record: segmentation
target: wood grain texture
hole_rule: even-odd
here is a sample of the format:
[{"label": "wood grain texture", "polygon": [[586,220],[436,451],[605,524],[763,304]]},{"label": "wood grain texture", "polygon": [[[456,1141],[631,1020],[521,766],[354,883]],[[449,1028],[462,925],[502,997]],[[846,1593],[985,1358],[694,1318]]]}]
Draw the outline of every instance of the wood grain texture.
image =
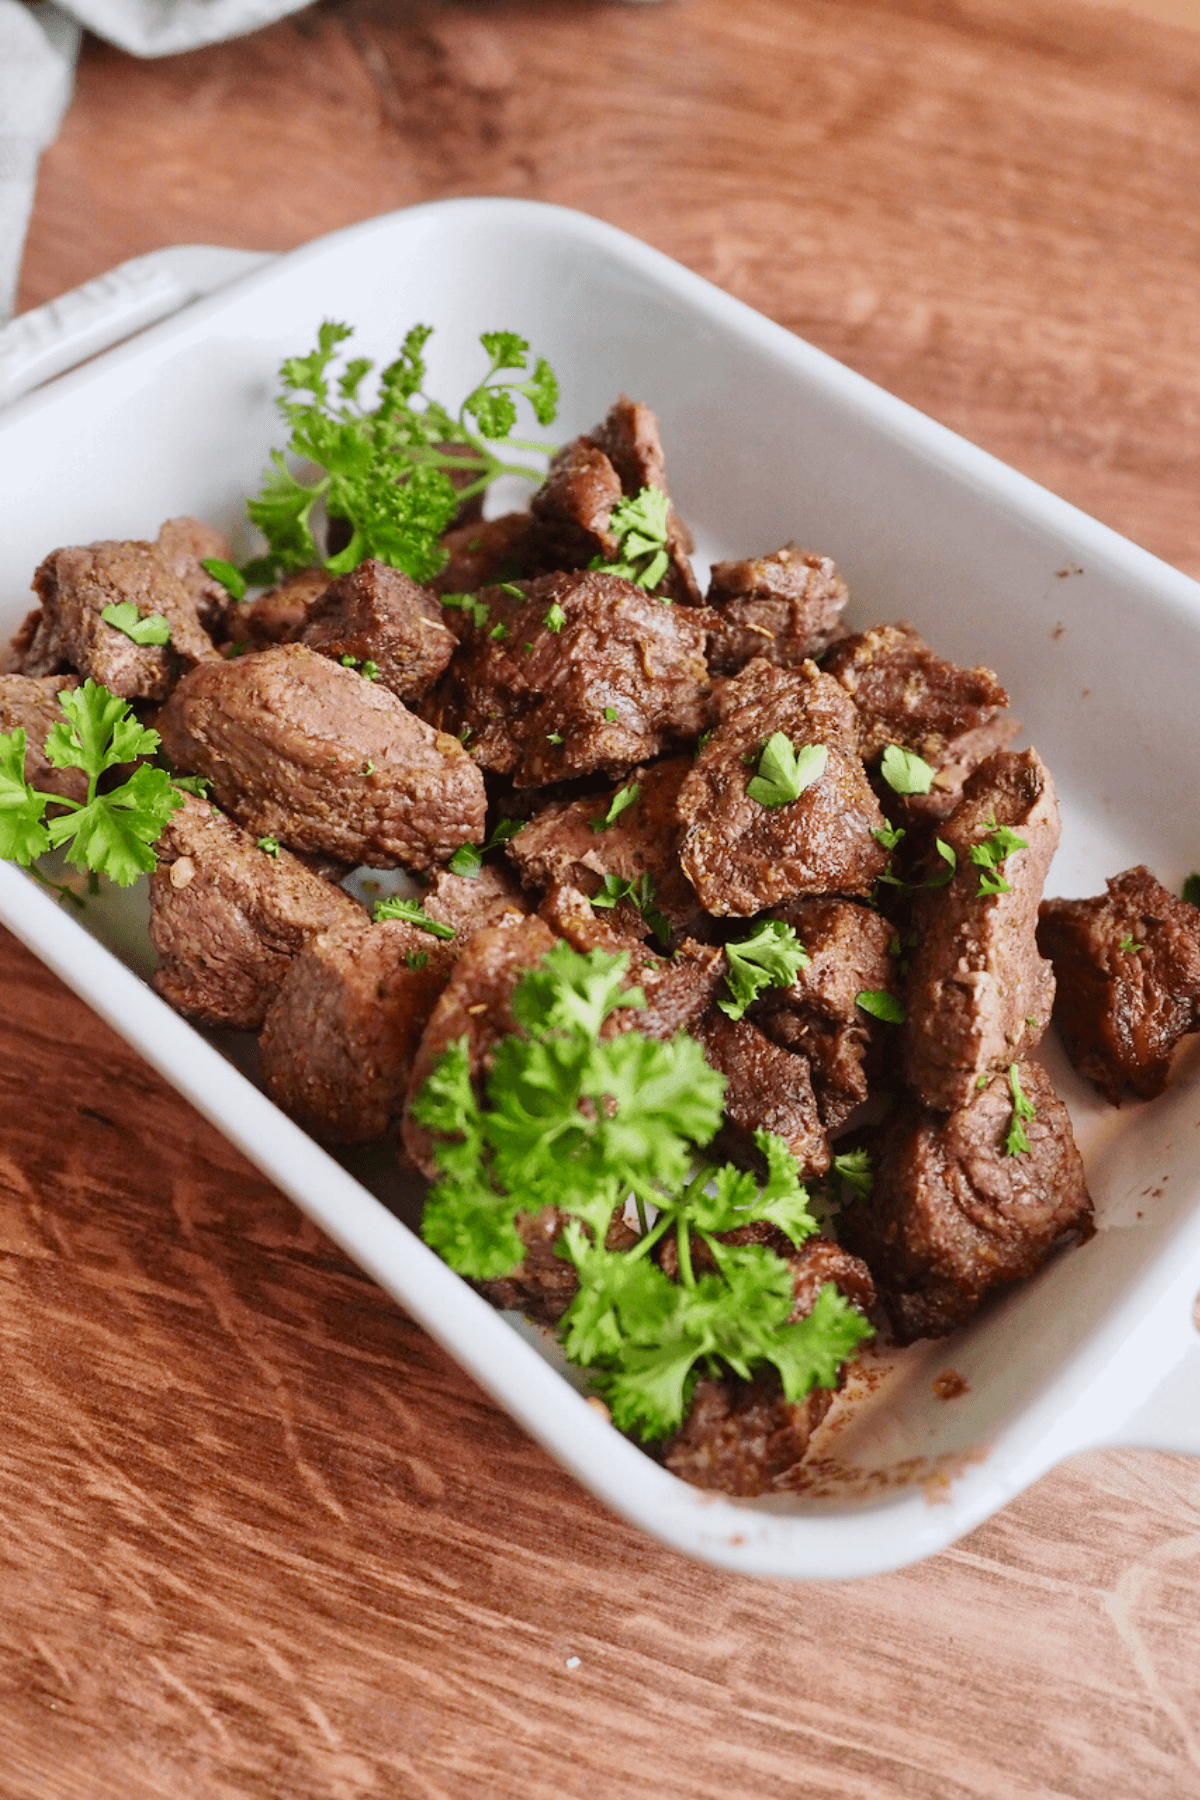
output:
[{"label": "wood grain texture", "polygon": [[[0,938],[0,1335],[5,1373],[0,1472],[0,1800],[487,1799],[842,1800],[1183,1800],[1200,1795],[1200,1467],[1183,1459],[1110,1453],[1061,1469],[957,1548],[914,1570],[849,1586],[760,1584],[690,1565],[609,1518],[475,1389],[430,1341],[13,940]],[[1012,0],[703,0],[647,9],[595,4],[349,4],[314,9],[239,44],[145,65],[89,43],[63,136],[46,157],[24,273],[26,306],[157,244],[203,240],[278,248],[393,206],[452,192],[521,193],[586,208],[645,237],[1193,572],[1200,573],[1200,377],[1195,193],[1200,165],[1200,37],[1099,7]]]}]

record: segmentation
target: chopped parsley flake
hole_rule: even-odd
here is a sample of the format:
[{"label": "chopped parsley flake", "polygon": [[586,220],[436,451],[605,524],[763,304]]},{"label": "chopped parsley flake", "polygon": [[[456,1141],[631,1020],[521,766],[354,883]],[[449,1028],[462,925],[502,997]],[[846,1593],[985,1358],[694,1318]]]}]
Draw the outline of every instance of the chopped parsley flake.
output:
[{"label": "chopped parsley flake", "polygon": [[1119,943],[1119,949],[1123,952],[1131,954],[1135,954],[1139,953],[1146,948],[1144,943],[1135,942],[1131,936],[1127,936]]},{"label": "chopped parsley flake", "polygon": [[903,1023],[906,1015],[903,1005],[892,994],[885,990],[866,990],[856,993],[856,1004],[869,1014],[880,1021],[897,1024]]},{"label": "chopped parsley flake", "polygon": [[748,783],[746,792],[750,798],[769,808],[779,807],[797,800],[802,792],[817,782],[824,773],[828,758],[828,748],[822,744],[804,744],[798,752],[784,733],[776,732],[767,741],[758,759],[757,773]]},{"label": "chopped parsley flake", "polygon": [[601,557],[594,558],[589,568],[620,576],[649,591],[657,586],[669,568],[668,535],[669,498],[664,491],[646,485],[635,498],[624,497],[614,507],[608,521],[609,531],[621,547],[621,557],[615,562],[606,562]]},{"label": "chopped parsley flake", "polygon": [[611,801],[606,814],[591,821],[591,831],[598,833],[608,829],[614,824],[623,812],[636,803],[640,795],[640,784],[632,783],[618,789]]},{"label": "chopped parsley flake", "polygon": [[1036,1109],[1022,1091],[1016,1063],[1011,1063],[1008,1070],[1008,1076],[1013,1105],[1010,1127],[1004,1142],[1004,1154],[1010,1156],[1029,1153],[1031,1147],[1025,1129],[1025,1122],[1036,1118]]},{"label": "chopped parsley flake", "polygon": [[858,1148],[834,1156],[832,1166],[833,1174],[839,1178],[845,1189],[849,1189],[849,1197],[855,1200],[869,1198],[873,1188],[874,1180],[869,1154],[865,1148]]},{"label": "chopped parsley flake", "polygon": [[169,623],[163,615],[157,613],[141,616],[136,605],[130,601],[123,601],[103,606],[100,616],[103,621],[121,632],[139,646],[165,646],[171,642],[171,632]]},{"label": "chopped parsley flake", "polygon": [[746,940],[724,946],[729,969],[727,983],[731,999],[718,1001],[719,1008],[735,1021],[741,1019],[759,993],[775,987],[786,988],[792,984],[800,970],[808,966],[811,960],[792,927],[781,921],[773,920],[762,923]]},{"label": "chopped parsley flake", "polygon": [[406,954],[405,959],[406,965],[412,970],[417,971],[427,966],[429,961],[428,952],[416,952],[410,949]]},{"label": "chopped parsley flake", "polygon": [[482,851],[478,845],[469,842],[462,844],[450,859],[449,868],[452,873],[460,877],[470,879],[478,879],[482,870]]},{"label": "chopped parsley flake", "polygon": [[554,634],[560,633],[566,621],[566,614],[556,601],[551,606],[544,617],[543,624]]},{"label": "chopped parsley flake", "polygon": [[972,862],[983,870],[976,898],[1011,891],[1010,885],[999,872],[1004,862],[1015,850],[1028,847],[1027,842],[1009,828],[997,825],[993,812],[988,822],[988,834],[977,844],[972,846],[970,852]]},{"label": "chopped parsley flake", "polygon": [[871,834],[880,844],[885,851],[891,852],[895,850],[906,835],[905,828],[896,828],[886,823],[881,828],[872,828]]},{"label": "chopped parsley flake", "polygon": [[379,923],[391,920],[401,920],[412,924],[440,939],[453,939],[456,935],[455,928],[429,916],[420,902],[396,897],[391,897],[375,901],[372,911],[373,922]]},{"label": "chopped parsley flake", "polygon": [[489,638],[498,642],[503,642],[507,640],[511,634],[509,628],[503,621],[492,628],[489,634]]},{"label": "chopped parsley flake", "polygon": [[552,744],[558,746],[562,745],[564,740],[562,734],[558,732],[552,732],[547,734],[547,741]]},{"label": "chopped parsley flake", "polygon": [[469,593],[450,593],[441,596],[441,605],[463,611],[471,617],[476,627],[482,627],[489,618],[489,606],[477,596]]},{"label": "chopped parsley flake", "polygon": [[277,859],[280,853],[280,844],[274,836],[268,835],[257,839],[257,847],[270,857]]},{"label": "chopped parsley flake", "polygon": [[247,582],[241,571],[235,566],[221,559],[209,558],[201,561],[202,569],[224,587],[233,600],[240,602],[246,598]]},{"label": "chopped parsley flake", "polygon": [[930,792],[935,771],[927,762],[914,752],[890,743],[884,751],[880,767],[881,776],[893,791],[901,795],[924,795]]},{"label": "chopped parsley flake", "polygon": [[655,903],[653,878],[647,871],[629,880],[612,873],[605,874],[600,890],[589,901],[593,908],[606,909],[614,908],[623,900],[628,900],[640,913],[658,940],[664,947],[669,948],[672,936],[670,923]]},{"label": "chopped parsley flake", "polygon": [[616,723],[618,716],[616,708],[610,705],[605,708],[605,720],[609,723]]}]

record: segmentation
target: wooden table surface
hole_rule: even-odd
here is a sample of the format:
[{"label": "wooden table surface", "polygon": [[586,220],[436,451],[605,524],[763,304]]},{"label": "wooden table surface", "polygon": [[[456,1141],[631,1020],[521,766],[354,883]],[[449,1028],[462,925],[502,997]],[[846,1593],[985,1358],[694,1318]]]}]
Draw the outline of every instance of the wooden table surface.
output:
[{"label": "wooden table surface", "polygon": [[[1150,1453],[1097,1454],[1063,1467],[954,1549],[915,1569],[846,1586],[757,1583],[689,1564],[611,1519],[479,1393],[407,1318],[10,938],[0,943],[0,1328],[5,1386],[0,1456],[0,1797],[4,1800],[358,1800],[533,1800],[602,1794],[616,1800],[1025,1800],[1181,1800],[1200,1794],[1200,1465]],[[1200,575],[1200,34],[1184,28],[1186,0],[1142,0],[1148,16],[1067,0],[687,0],[664,8],[525,0],[448,4],[334,0],[241,42],[149,64],[87,42],[72,111],[42,167],[20,302],[32,306],[132,255],[181,240],[284,249],[339,225],[435,195],[495,192],[558,201],[602,216],[657,245],[1193,574]]]}]

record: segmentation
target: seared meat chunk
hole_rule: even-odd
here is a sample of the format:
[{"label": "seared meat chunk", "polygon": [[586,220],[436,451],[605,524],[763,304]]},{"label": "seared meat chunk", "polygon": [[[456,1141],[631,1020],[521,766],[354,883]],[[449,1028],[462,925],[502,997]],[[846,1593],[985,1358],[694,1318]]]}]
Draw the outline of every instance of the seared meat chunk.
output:
[{"label": "seared meat chunk", "polygon": [[459,948],[476,930],[527,914],[532,909],[511,874],[501,865],[485,863],[475,878],[459,876],[446,867],[432,870],[422,902],[425,910],[432,918],[455,928]]},{"label": "seared meat chunk", "polygon": [[[768,1367],[748,1381],[736,1376],[700,1379],[682,1427],[664,1447],[663,1460],[671,1472],[699,1487],[746,1497],[794,1486],[812,1436],[833,1402],[834,1391],[815,1386],[802,1402],[788,1403],[775,1369]],[[824,1283],[832,1281],[851,1302],[866,1312],[874,1305],[874,1289],[867,1268],[856,1258],[825,1239],[813,1239],[789,1255],[796,1288],[795,1320],[810,1314]]]},{"label": "seared meat chunk", "polygon": [[164,521],[158,533],[157,546],[164,560],[189,593],[201,622],[210,637],[219,640],[225,635],[226,617],[231,604],[230,596],[224,586],[202,567],[203,560],[232,561],[232,551],[227,539],[219,531],[190,516],[182,516]]},{"label": "seared meat chunk", "polygon": [[[519,1311],[540,1324],[555,1324],[562,1316],[578,1289],[578,1276],[571,1262],[557,1255],[555,1245],[568,1217],[555,1207],[546,1207],[538,1214],[518,1213],[515,1223],[527,1251],[516,1268],[505,1277],[476,1283],[480,1292],[498,1309]],[[618,1212],[611,1222],[605,1239],[608,1250],[625,1251],[636,1242],[637,1234],[625,1225]]]},{"label": "seared meat chunk", "polygon": [[585,954],[593,949],[629,956],[624,985],[641,987],[646,1002],[643,1008],[620,1008],[606,1019],[601,1035],[607,1038],[632,1029],[656,1039],[670,1039],[680,1030],[693,1031],[716,997],[726,971],[722,948],[685,939],[671,957],[658,956],[640,941],[640,918],[625,902],[615,909],[594,910],[588,898],[579,890],[568,886],[552,889],[539,910],[540,916],[577,951]]},{"label": "seared meat chunk", "polygon": [[830,1167],[830,1149],[817,1106],[807,1059],[774,1043],[747,1017],[735,1022],[714,1005],[695,1030],[710,1065],[726,1076],[724,1145],[739,1162],[754,1157],[753,1132],[763,1129],[782,1138],[799,1163],[802,1175],[819,1175]]},{"label": "seared meat chunk", "polygon": [[478,930],[461,948],[447,985],[429,1018],[414,1060],[402,1125],[402,1143],[415,1166],[432,1179],[436,1173],[429,1132],[414,1119],[411,1107],[434,1066],[454,1043],[466,1037],[471,1077],[481,1083],[490,1071],[495,1042],[517,1028],[511,1009],[512,994],[519,981],[559,941],[547,925],[534,915]]},{"label": "seared meat chunk", "polygon": [[1200,909],[1171,895],[1144,866],[1135,866],[1107,880],[1107,894],[1081,900],[1052,900],[1042,904],[1037,934],[1039,947],[1052,962],[1057,983],[1054,1019],[1070,1061],[1116,1106],[1125,1087],[1143,1099],[1153,1098],[1166,1087],[1172,1055],[1182,1036],[1200,1029]]},{"label": "seared meat chunk", "polygon": [[889,743],[914,751],[936,769],[929,795],[896,797],[896,807],[904,816],[943,818],[957,805],[966,776],[990,755],[1007,744],[1020,726],[1007,711],[1009,697],[992,670],[982,666],[966,669],[939,657],[910,625],[883,625],[836,643],[823,666],[851,694],[859,719],[859,751],[867,765],[875,765]]},{"label": "seared meat chunk", "polygon": [[[590,895],[600,891],[608,874],[627,882],[650,876],[654,904],[676,931],[692,929],[701,913],[696,897],[679,864],[678,848],[681,832],[676,805],[681,784],[692,767],[691,757],[680,757],[630,771],[619,787],[597,797],[551,803],[536,814],[507,845],[507,852],[527,884],[540,889],[569,884]],[[636,787],[637,798],[618,812],[611,826],[603,824],[612,808]],[[651,929],[642,921],[642,935]]]},{"label": "seared meat chunk", "polygon": [[486,769],[511,774],[517,787],[534,787],[599,770],[615,775],[700,732],[709,680],[703,654],[706,614],[696,609],[665,605],[621,577],[584,571],[546,576],[528,584],[522,602],[500,589],[485,589],[480,597],[491,605],[492,626],[470,630],[443,683],[422,711],[452,733],[467,732],[472,756]]},{"label": "seared meat chunk", "polygon": [[897,960],[887,952],[893,936],[892,924],[868,908],[843,900],[805,899],[792,902],[775,915],[792,925],[811,959],[788,988],[768,990],[754,1005],[750,1016],[766,1035],[783,1048],[801,1053],[809,1063],[821,1119],[826,1129],[835,1132],[867,1097],[868,1054],[876,1043],[886,1046],[896,1027],[875,1020],[856,1003],[859,992],[897,992]]},{"label": "seared meat chunk", "polygon": [[[887,856],[871,833],[885,824],[857,753],[853,708],[839,685],[809,662],[791,672],[758,657],[723,687],[720,697],[720,720],[681,787],[677,807],[685,829],[681,850],[681,865],[709,913],[747,915],[804,893],[867,893],[885,866]],[[763,745],[779,731],[796,747],[824,744],[829,752],[824,772],[793,801],[768,807],[746,792]]]},{"label": "seared meat chunk", "polygon": [[36,608],[27,614],[14,635],[0,651],[0,674],[22,673],[29,649],[37,632],[41,618],[41,608]]},{"label": "seared meat chunk", "polygon": [[258,651],[278,644],[295,642],[301,636],[313,608],[329,589],[331,578],[323,567],[315,566],[295,571],[285,576],[278,586],[266,592],[253,601],[231,608],[228,621],[231,641]]},{"label": "seared meat chunk", "polygon": [[373,924],[362,914],[312,936],[292,962],[267,1014],[260,1040],[262,1072],[270,1097],[317,1138],[328,1143],[359,1143],[381,1137],[402,1106],[420,1037],[448,976],[453,957],[452,945],[402,920]]},{"label": "seared meat chunk", "polygon": [[868,1263],[901,1345],[924,1336],[942,1336],[968,1321],[989,1291],[1032,1275],[1070,1234],[1091,1235],[1092,1208],[1068,1115],[1041,1066],[1023,1061],[1015,1066],[1021,1090],[1035,1112],[1024,1124],[1029,1150],[1006,1154],[1015,1103],[1007,1071],[998,1074],[947,1117],[925,1112],[900,1117],[884,1128],[874,1160],[872,1193],[844,1210],[838,1226],[842,1239]]},{"label": "seared meat chunk", "polygon": [[[477,593],[482,587],[523,579],[535,573],[532,544],[533,518],[528,511],[510,513],[495,519],[453,528],[443,535],[442,544],[448,553],[448,561],[430,585],[436,594]],[[450,609],[446,621],[453,629],[462,616]]]},{"label": "seared meat chunk", "polygon": [[798,667],[807,658],[817,658],[841,632],[841,618],[849,593],[832,560],[791,544],[760,558],[726,561],[713,565],[706,602],[718,620],[709,638],[709,668],[715,674],[732,675],[758,656],[784,667]]},{"label": "seared meat chunk", "polygon": [[[917,941],[911,956],[903,1047],[905,1076],[923,1104],[943,1112],[967,1105],[979,1079],[1024,1058],[1036,1046],[1048,1025],[1054,994],[1054,972],[1037,952],[1037,911],[1047,871],[1059,839],[1060,819],[1053,781],[1035,751],[997,753],[969,777],[962,800],[940,833],[956,854],[957,870],[947,887],[920,890],[913,905],[913,932]],[[996,830],[1014,832],[1026,845],[1012,850],[996,869],[972,860],[972,850],[1001,845]],[[999,878],[1009,891],[981,892]]]},{"label": "seared meat chunk", "polygon": [[[181,668],[217,659],[213,644],[201,625],[192,595],[167,564],[157,545],[138,541],[105,541],[53,551],[34,574],[34,585],[42,604],[38,626],[23,661],[23,672],[37,678],[70,669],[101,684],[123,699],[163,700]],[[138,645],[124,632],[101,617],[104,608],[125,602],[133,603],[140,618],[161,614],[170,628],[170,643],[163,645]]]},{"label": "seared meat chunk", "polygon": [[38,791],[55,793],[82,803],[87,799],[88,779],[82,768],[58,769],[49,762],[43,749],[50,727],[63,718],[58,699],[59,692],[76,689],[78,682],[74,676],[35,678],[19,674],[0,674],[0,734],[24,729],[26,733],[24,779]]},{"label": "seared meat chunk", "polygon": [[435,597],[404,574],[370,558],[336,580],[309,611],[307,621],[299,635],[300,641],[336,660],[353,659],[358,663],[374,662],[380,682],[405,702],[420,699],[445,668],[458,642],[443,620],[442,610]]},{"label": "seared meat chunk", "polygon": [[337,924],[362,922],[364,912],[343,890],[320,879],[282,848],[275,857],[258,848],[255,839],[209,803],[187,795],[183,807],[174,813],[157,845],[158,867],[150,881],[150,936],[161,961],[153,985],[172,1006],[200,1024],[258,1030],[297,952],[312,934]]},{"label": "seared meat chunk", "polygon": [[414,717],[389,690],[297,643],[199,667],[181,682],[157,720],[164,747],[176,767],[202,773],[212,781],[216,799],[256,836],[269,835],[299,851],[324,852],[351,863],[419,868],[448,859],[463,842],[481,840],[486,807],[482,778],[458,742]]},{"label": "seared meat chunk", "polygon": [[[552,461],[546,483],[533,498],[531,509],[535,525],[534,545],[542,567],[553,569],[584,569],[596,558],[609,563],[622,560],[621,544],[610,528],[611,512],[622,498],[634,498],[647,486],[667,494],[665,466],[657,418],[649,407],[621,395],[604,420],[592,433],[568,444]],[[688,556],[691,542],[673,506],[669,503],[667,537],[669,568],[656,590],[681,603],[695,605],[701,599]]]}]

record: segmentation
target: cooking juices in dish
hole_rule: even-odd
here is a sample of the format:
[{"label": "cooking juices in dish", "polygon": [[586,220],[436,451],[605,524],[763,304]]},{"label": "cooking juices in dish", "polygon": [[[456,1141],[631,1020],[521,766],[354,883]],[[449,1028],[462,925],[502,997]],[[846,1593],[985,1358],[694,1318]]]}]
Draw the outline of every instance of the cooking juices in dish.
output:
[{"label": "cooking juices in dish", "polygon": [[[485,334],[492,370],[456,416],[415,405],[424,372],[412,333],[375,410],[359,407],[352,364],[345,419],[327,397],[336,337],[288,366],[293,445],[323,453],[329,523],[322,563],[307,489],[282,463],[253,508],[271,549],[245,572],[207,527],[174,519],[153,544],[109,543],[52,551],[34,578],[40,603],[9,651],[0,689],[0,849],[26,863],[53,837],[81,848],[76,861],[125,879],[149,867],[158,991],[194,1021],[260,1032],[264,1079],[276,1101],[327,1144],[392,1138],[396,1154],[431,1178],[425,1236],[493,1300],[557,1328],[568,1355],[590,1367],[613,1418],[686,1480],[744,1495],[793,1484],[847,1362],[875,1331],[902,1343],[954,1330],[988,1297],[1091,1229],[1091,1206],[1067,1114],[1034,1054],[1056,1006],[1069,1055],[1109,1097],[1160,1092],[1176,1042],[1200,1024],[1200,912],[1134,869],[1085,902],[1038,905],[1060,827],[1053,780],[1035,752],[1008,748],[1018,728],[995,674],[948,663],[904,623],[846,632],[847,587],[828,558],[793,545],[716,566],[701,596],[650,409],[622,397],[594,431],[559,450],[529,509],[484,523],[476,505],[524,396],[547,424],[554,400],[544,364],[518,385],[520,339]],[[417,889],[366,911],[339,884],[358,865],[408,870]],[[405,455],[409,498],[397,504],[359,455],[365,441]],[[236,598],[246,575],[277,582],[257,599]]]}]

